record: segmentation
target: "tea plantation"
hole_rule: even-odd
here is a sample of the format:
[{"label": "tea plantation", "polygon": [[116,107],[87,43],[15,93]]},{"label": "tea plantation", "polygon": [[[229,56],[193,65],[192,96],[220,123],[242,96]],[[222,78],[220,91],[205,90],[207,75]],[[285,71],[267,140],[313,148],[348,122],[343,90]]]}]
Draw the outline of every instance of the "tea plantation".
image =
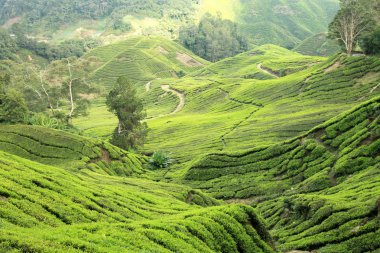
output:
[{"label": "tea plantation", "polygon": [[[376,56],[351,56],[337,54],[329,57],[304,55],[271,44],[253,47],[250,51],[212,64],[194,55],[175,42],[155,37],[137,37],[94,49],[84,56],[97,61],[88,81],[103,86],[105,91],[109,90],[119,76],[127,76],[136,86],[146,108],[149,133],[146,143],[136,154],[119,149],[107,142],[118,121],[108,110],[103,96],[92,99],[89,114],[72,120],[80,135],[34,126],[14,125],[10,126],[0,125],[0,252],[298,252],[379,252],[380,248],[380,59]],[[156,151],[169,153],[173,161],[169,168],[152,170],[148,156]]]},{"label": "tea plantation", "polygon": [[[274,252],[272,240],[263,223],[251,207],[240,205],[219,206],[220,202],[186,186],[164,183],[158,183],[141,178],[113,176],[101,172],[109,172],[114,167],[121,169],[129,164],[138,176],[142,169],[141,159],[107,144],[107,148],[92,140],[69,135],[62,132],[39,128],[16,126],[14,130],[2,126],[2,148],[11,153],[0,151],[0,216],[1,220],[0,248],[2,252],[137,252],[145,251],[162,252]],[[94,171],[89,164],[87,169],[80,169],[76,167],[79,157],[97,159],[103,149],[113,154],[110,160],[104,158],[96,166],[100,168]],[[113,165],[112,159],[120,159],[123,164],[118,166]],[[22,158],[20,156],[42,161],[40,163]],[[33,141],[28,136],[38,136]],[[36,139],[45,134],[45,138]],[[45,165],[49,163],[57,166]]]},{"label": "tea plantation", "polygon": [[273,236],[277,239],[281,249],[285,250],[296,249],[324,252],[359,252],[379,250],[380,246],[379,240],[380,226],[380,183],[380,123],[380,98],[376,98],[315,128],[303,135],[283,143],[238,153],[221,153],[209,154],[191,166],[185,176],[189,183],[219,198],[232,199],[234,203],[243,200],[247,203],[253,203],[268,222]]}]

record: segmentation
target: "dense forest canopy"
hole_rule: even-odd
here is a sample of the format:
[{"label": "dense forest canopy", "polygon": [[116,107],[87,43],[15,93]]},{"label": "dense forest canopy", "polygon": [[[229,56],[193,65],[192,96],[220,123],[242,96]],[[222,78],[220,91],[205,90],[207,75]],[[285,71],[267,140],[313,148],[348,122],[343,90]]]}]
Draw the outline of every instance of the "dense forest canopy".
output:
[{"label": "dense forest canopy", "polygon": [[120,21],[120,16],[131,14],[159,18],[165,15],[169,15],[174,18],[179,18],[187,15],[191,12],[193,3],[198,1],[192,0],[73,0],[53,0],[49,1],[43,0],[32,0],[28,1],[20,0],[0,0],[0,23],[4,23],[12,18],[24,16],[23,20],[24,24],[28,24],[32,27],[42,25],[47,29],[53,29],[62,25],[66,25],[82,19],[101,19],[110,16],[117,17],[115,22]]},{"label": "dense forest canopy", "polygon": [[[33,0],[29,1],[17,0],[0,0],[0,22],[9,26],[15,22],[19,22],[28,27],[29,32],[33,34],[44,35],[57,29],[79,23],[84,20],[103,20],[107,23],[101,29],[128,32],[133,28],[129,20],[124,19],[128,15],[139,18],[152,18],[160,21],[165,20],[154,30],[169,30],[169,34],[175,30],[176,38],[178,31],[178,25],[196,24],[202,15],[199,14],[210,12],[216,14],[213,10],[215,3],[211,0],[93,0],[77,0],[73,1],[67,0],[59,1]],[[241,31],[250,39],[252,43],[258,45],[270,43],[292,48],[303,40],[317,33],[327,32],[327,27],[339,8],[339,0],[302,0],[298,1],[284,0],[263,1],[259,0],[242,0],[234,1],[230,0],[235,4],[232,10],[230,1],[223,1],[217,2],[217,8],[221,10],[221,15],[224,20],[234,16],[231,20],[236,23]],[[178,22],[174,26],[173,22]]]},{"label": "dense forest canopy", "polygon": [[237,24],[229,20],[225,20],[220,16],[215,17],[207,13],[201,20],[198,25],[191,25],[182,29],[179,38],[182,44],[199,56],[210,61],[215,62],[224,58],[233,56],[248,50],[248,44],[246,38],[242,36],[238,29]]}]

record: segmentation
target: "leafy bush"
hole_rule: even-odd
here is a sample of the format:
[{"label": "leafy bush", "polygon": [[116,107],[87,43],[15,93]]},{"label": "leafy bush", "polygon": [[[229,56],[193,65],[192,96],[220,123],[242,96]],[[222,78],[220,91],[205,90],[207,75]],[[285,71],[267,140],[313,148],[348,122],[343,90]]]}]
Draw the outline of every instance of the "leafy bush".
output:
[{"label": "leafy bush", "polygon": [[152,156],[149,161],[150,164],[153,168],[160,169],[169,167],[173,160],[171,159],[169,154],[162,151],[156,151]]},{"label": "leafy bush", "polygon": [[33,114],[27,115],[26,116],[24,120],[26,124],[33,125],[43,126],[46,127],[61,130],[72,130],[74,126],[68,125],[66,121],[59,118],[54,117],[50,117],[50,116],[43,113],[37,113]]}]

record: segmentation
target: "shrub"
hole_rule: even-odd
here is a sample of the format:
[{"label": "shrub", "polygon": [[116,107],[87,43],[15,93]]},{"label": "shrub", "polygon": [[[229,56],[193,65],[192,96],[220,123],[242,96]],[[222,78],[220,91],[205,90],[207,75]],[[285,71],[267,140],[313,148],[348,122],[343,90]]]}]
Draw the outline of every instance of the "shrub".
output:
[{"label": "shrub", "polygon": [[169,167],[173,160],[171,159],[169,154],[162,151],[156,151],[152,156],[149,161],[150,164],[153,168],[160,169]]}]

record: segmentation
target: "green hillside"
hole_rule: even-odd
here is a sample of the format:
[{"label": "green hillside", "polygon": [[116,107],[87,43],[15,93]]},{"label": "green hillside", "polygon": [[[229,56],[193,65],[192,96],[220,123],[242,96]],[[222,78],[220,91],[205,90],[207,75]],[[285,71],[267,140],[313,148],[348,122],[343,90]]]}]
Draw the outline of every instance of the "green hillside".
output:
[{"label": "green hillside", "polygon": [[63,252],[120,253],[380,253],[380,69],[378,21],[379,0],[50,0],[0,0],[0,253],[59,253]]},{"label": "green hillside", "polygon": [[0,150],[40,163],[69,169],[74,171],[81,170],[90,170],[102,174],[127,176],[134,174],[140,174],[145,171],[142,166],[142,159],[132,154],[126,152],[105,142],[91,139],[47,128],[35,126],[25,126],[21,125],[13,126],[6,126],[0,125]]},{"label": "green hillside", "polygon": [[265,79],[273,79],[277,76],[283,76],[306,69],[311,66],[317,63],[325,60],[324,58],[312,57],[298,54],[281,47],[269,44],[268,45],[258,46],[251,50],[233,57],[228,58],[207,66],[198,71],[191,73],[190,76],[194,77],[217,76],[225,78]]},{"label": "green hillside", "polygon": [[251,37],[254,43],[259,45],[269,43],[280,45],[288,48],[292,48],[300,42],[309,37],[315,34],[327,31],[328,24],[333,18],[339,7],[339,2],[335,0],[303,0],[299,1],[285,0],[266,1],[254,0],[241,1],[240,12],[236,21],[240,26],[243,32]]},{"label": "green hillside", "polygon": [[[153,82],[153,87],[157,87],[164,82],[186,95],[186,103],[183,110],[173,115],[153,119],[148,121],[151,131],[146,144],[146,149],[151,150],[163,149],[171,152],[180,161],[188,161],[210,151],[223,150],[236,151],[281,142],[305,132],[331,118],[379,94],[378,84],[380,76],[376,74],[379,70],[380,64],[378,58],[361,57],[357,58],[348,58],[344,57],[332,58],[309,68],[284,77],[267,80],[225,79],[215,77],[187,77],[177,81],[159,80]],[[178,146],[182,147],[187,152],[179,151]]]},{"label": "green hillside", "polygon": [[[251,207],[240,205],[217,206],[220,202],[188,187],[165,183],[158,183],[144,179],[112,176],[89,170],[77,170],[75,166],[66,163],[64,167],[47,165],[26,159],[0,151],[0,224],[2,232],[0,236],[0,251],[7,252],[117,252],[123,251],[134,252],[148,251],[161,252],[274,252],[270,236],[265,229],[261,220]],[[79,143],[96,150],[95,141],[66,134],[62,132],[24,126],[18,126],[14,128],[2,127],[3,139],[11,133],[16,133],[21,139],[11,138],[5,143],[13,143],[20,148],[28,148],[42,156],[49,156],[46,146],[38,147],[39,141],[49,142],[50,151],[62,155],[76,163],[77,157],[69,157],[69,149],[78,151]],[[26,141],[28,133],[30,138],[46,134],[47,138],[34,139],[34,146]],[[134,170],[139,170],[141,163],[133,164],[129,163]],[[18,153],[18,148],[5,148],[14,153]],[[125,152],[124,165],[128,162],[126,157],[131,155]],[[108,144],[108,150],[119,150]],[[62,147],[66,148],[67,152],[57,151]]]},{"label": "green hillside", "polygon": [[327,39],[327,34],[323,33],[321,33],[312,36],[306,39],[296,46],[293,50],[293,51],[306,55],[316,55],[327,56],[332,55],[339,52],[340,50],[340,46],[335,42],[331,40]]},{"label": "green hillside", "polygon": [[277,239],[282,250],[296,249],[323,252],[376,252],[380,247],[378,239],[380,234],[379,218],[380,142],[380,98],[376,98],[313,129],[304,135],[280,144],[250,150],[238,153],[217,153],[208,155],[191,166],[185,176],[189,183],[210,193],[216,197],[230,199],[246,199],[245,203],[254,203],[268,222],[273,235]]},{"label": "green hillside", "polygon": [[[149,90],[142,90],[141,95],[144,98],[148,114],[148,124],[151,129],[145,147],[146,151],[165,150],[171,152],[178,162],[189,161],[205,153],[218,150],[228,150],[233,151],[273,144],[287,140],[305,132],[331,118],[377,95],[380,90],[375,88],[378,84],[380,63],[377,57],[359,57],[349,58],[342,56],[327,59],[319,57],[303,56],[275,46],[264,45],[244,54],[207,66],[180,79],[159,79],[151,82]],[[107,112],[104,105],[99,104],[91,110],[89,117],[76,120],[76,125],[92,136],[109,136],[116,124],[115,118]],[[161,85],[167,85],[181,92],[185,99],[184,107],[176,113],[172,113],[180,103],[180,99],[174,94],[163,90]],[[255,79],[247,79],[247,73],[253,73]],[[182,147],[186,152],[179,151],[178,146]],[[286,76],[275,78],[277,74]]]},{"label": "green hillside", "polygon": [[125,41],[94,49],[88,53],[85,57],[96,57],[99,62],[99,67],[92,72],[92,80],[108,87],[114,84],[118,77],[122,76],[126,76],[132,81],[145,83],[158,78],[176,77],[193,71],[199,69],[208,64],[208,62],[196,56],[178,44],[174,42],[160,38],[141,37],[137,37]]}]

